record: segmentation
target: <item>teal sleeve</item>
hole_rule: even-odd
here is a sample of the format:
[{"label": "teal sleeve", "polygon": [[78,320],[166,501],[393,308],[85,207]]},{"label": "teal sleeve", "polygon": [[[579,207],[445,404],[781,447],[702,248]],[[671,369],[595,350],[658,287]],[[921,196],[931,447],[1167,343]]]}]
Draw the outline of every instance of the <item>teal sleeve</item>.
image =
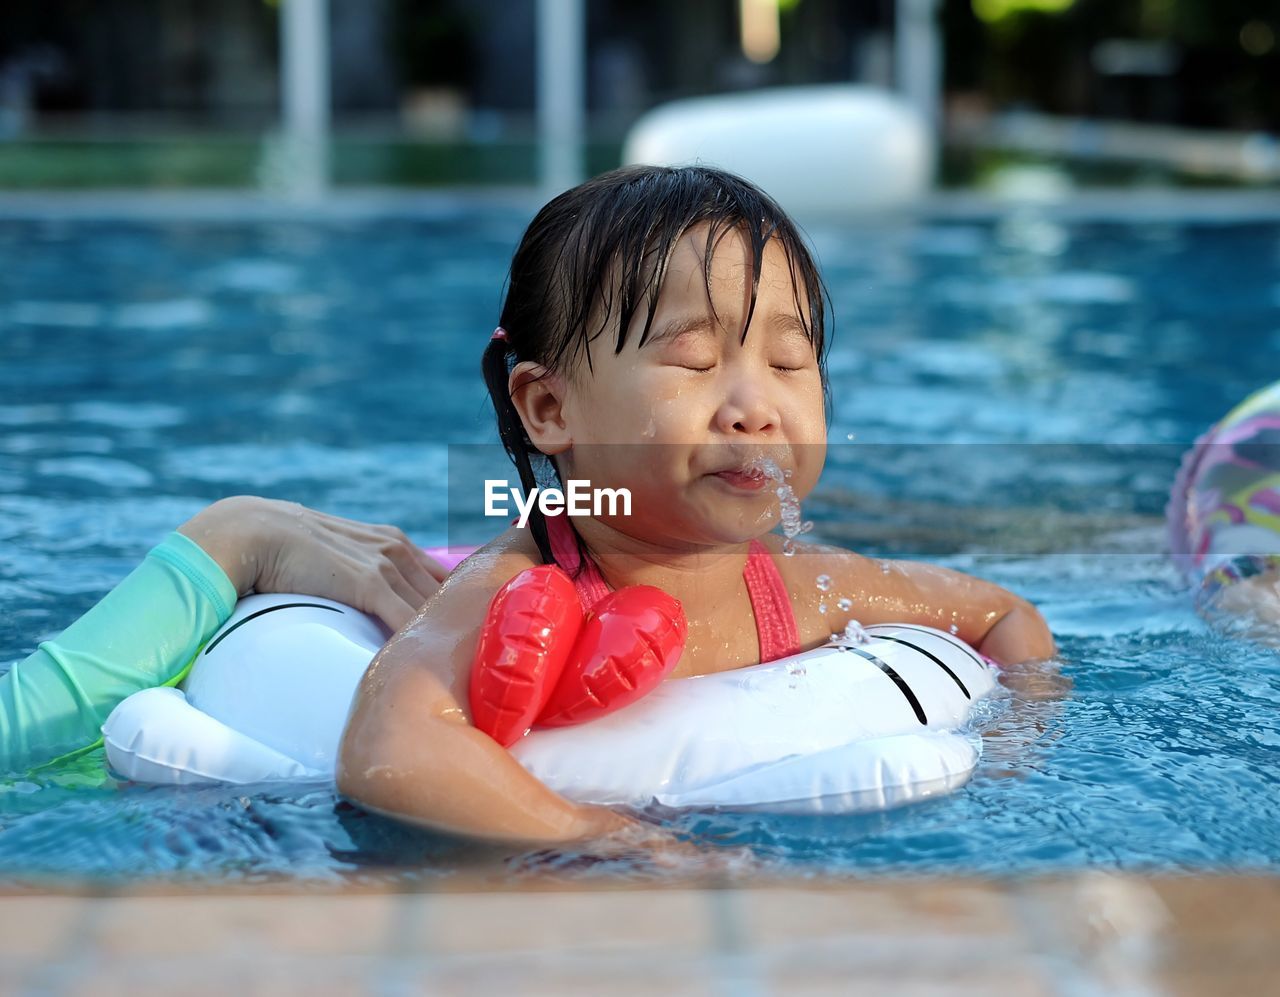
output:
[{"label": "teal sleeve", "polygon": [[101,741],[101,726],[117,703],[141,689],[178,683],[197,651],[233,611],[238,594],[220,566],[196,543],[181,533],[172,532],[116,587],[58,637],[41,643],[34,653],[0,677],[0,771],[13,775],[96,747]]}]

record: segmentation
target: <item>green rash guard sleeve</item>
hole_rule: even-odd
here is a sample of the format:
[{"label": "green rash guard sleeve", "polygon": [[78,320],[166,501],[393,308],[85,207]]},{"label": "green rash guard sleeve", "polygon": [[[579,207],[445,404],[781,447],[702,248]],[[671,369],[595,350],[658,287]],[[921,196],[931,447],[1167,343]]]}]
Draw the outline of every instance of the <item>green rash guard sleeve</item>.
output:
[{"label": "green rash guard sleeve", "polygon": [[101,726],[118,703],[141,689],[177,683],[186,673],[195,654],[233,611],[238,594],[220,566],[194,541],[175,530],[149,552],[143,562],[100,601],[56,638],[40,643],[37,650],[0,677],[0,771],[12,775],[88,751],[101,743]]}]

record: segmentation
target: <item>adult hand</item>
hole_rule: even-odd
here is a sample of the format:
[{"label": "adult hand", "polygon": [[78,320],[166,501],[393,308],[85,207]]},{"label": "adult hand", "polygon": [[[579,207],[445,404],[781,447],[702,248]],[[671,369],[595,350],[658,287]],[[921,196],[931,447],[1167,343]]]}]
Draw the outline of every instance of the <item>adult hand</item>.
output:
[{"label": "adult hand", "polygon": [[379,617],[394,632],[413,618],[449,572],[415,545],[398,527],[383,525],[372,525],[315,511],[296,503],[250,496],[238,496],[217,501],[177,529],[200,545],[222,567],[240,595],[250,592],[294,592],[334,599]]}]

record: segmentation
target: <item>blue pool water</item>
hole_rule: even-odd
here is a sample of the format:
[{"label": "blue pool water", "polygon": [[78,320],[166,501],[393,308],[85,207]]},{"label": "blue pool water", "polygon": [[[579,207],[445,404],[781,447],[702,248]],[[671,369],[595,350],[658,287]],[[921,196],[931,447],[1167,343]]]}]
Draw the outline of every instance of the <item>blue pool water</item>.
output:
[{"label": "blue pool water", "polygon": [[[1161,510],[1184,445],[1246,393],[1280,376],[1280,224],[1068,223],[1031,210],[985,221],[935,220],[863,228],[810,226],[835,302],[833,449],[820,490],[805,507],[818,535],[877,555],[927,558],[998,581],[1036,601],[1054,629],[1072,690],[1044,701],[1003,694],[983,710],[984,758],[971,784],[952,796],[880,815],[817,819],[685,813],[672,822],[717,843],[748,846],[762,873],[800,876],[908,871],[1000,874],[1080,868],[1167,869],[1275,868],[1280,861],[1280,652],[1203,623],[1165,555]],[[345,516],[398,524],[424,544],[484,526],[446,507],[444,480],[451,446],[495,439],[476,363],[496,319],[507,262],[529,212],[482,204],[400,220],[206,222],[0,221],[0,669],[84,612],[174,526],[220,495],[247,492],[289,498]],[[309,787],[174,789],[101,784],[95,758],[74,774],[0,786],[0,879],[181,875],[234,881],[278,874],[304,880],[432,879],[478,870],[513,876],[548,865],[573,875],[648,876],[642,862],[589,865],[567,857],[505,865],[494,851],[399,827]]]}]

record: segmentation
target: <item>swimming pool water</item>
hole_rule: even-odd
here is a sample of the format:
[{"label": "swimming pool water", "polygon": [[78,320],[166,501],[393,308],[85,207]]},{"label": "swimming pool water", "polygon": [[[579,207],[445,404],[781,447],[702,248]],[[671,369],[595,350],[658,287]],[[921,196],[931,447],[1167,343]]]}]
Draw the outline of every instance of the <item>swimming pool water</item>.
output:
[{"label": "swimming pool water", "polygon": [[[1181,450],[1240,397],[1280,376],[1280,224],[1069,223],[1029,209],[988,221],[923,221],[858,228],[810,225],[835,304],[832,449],[819,491],[804,507],[819,536],[880,556],[925,557],[1005,584],[1038,603],[1056,633],[1071,691],[1044,701],[1002,695],[983,709],[984,758],[971,784],[950,797],[886,813],[835,819],[683,813],[672,823],[718,842],[749,846],[762,872],[797,876],[913,871],[1002,874],[1079,868],[1168,869],[1275,868],[1280,861],[1280,652],[1204,624],[1166,557],[1161,511]],[[424,544],[446,540],[449,446],[494,441],[477,360],[496,319],[507,262],[529,213],[483,204],[411,218],[328,221],[0,221],[0,668],[85,611],[173,527],[220,495],[249,492],[297,500],[337,514],[400,525]],[[167,789],[101,784],[98,756],[62,776],[0,787],[0,879],[177,875],[239,880],[276,874],[310,880],[386,877],[409,881],[495,868],[495,852],[372,818],[315,787]],[[647,875],[641,863],[575,864],[571,854],[548,865],[584,875]]]}]

